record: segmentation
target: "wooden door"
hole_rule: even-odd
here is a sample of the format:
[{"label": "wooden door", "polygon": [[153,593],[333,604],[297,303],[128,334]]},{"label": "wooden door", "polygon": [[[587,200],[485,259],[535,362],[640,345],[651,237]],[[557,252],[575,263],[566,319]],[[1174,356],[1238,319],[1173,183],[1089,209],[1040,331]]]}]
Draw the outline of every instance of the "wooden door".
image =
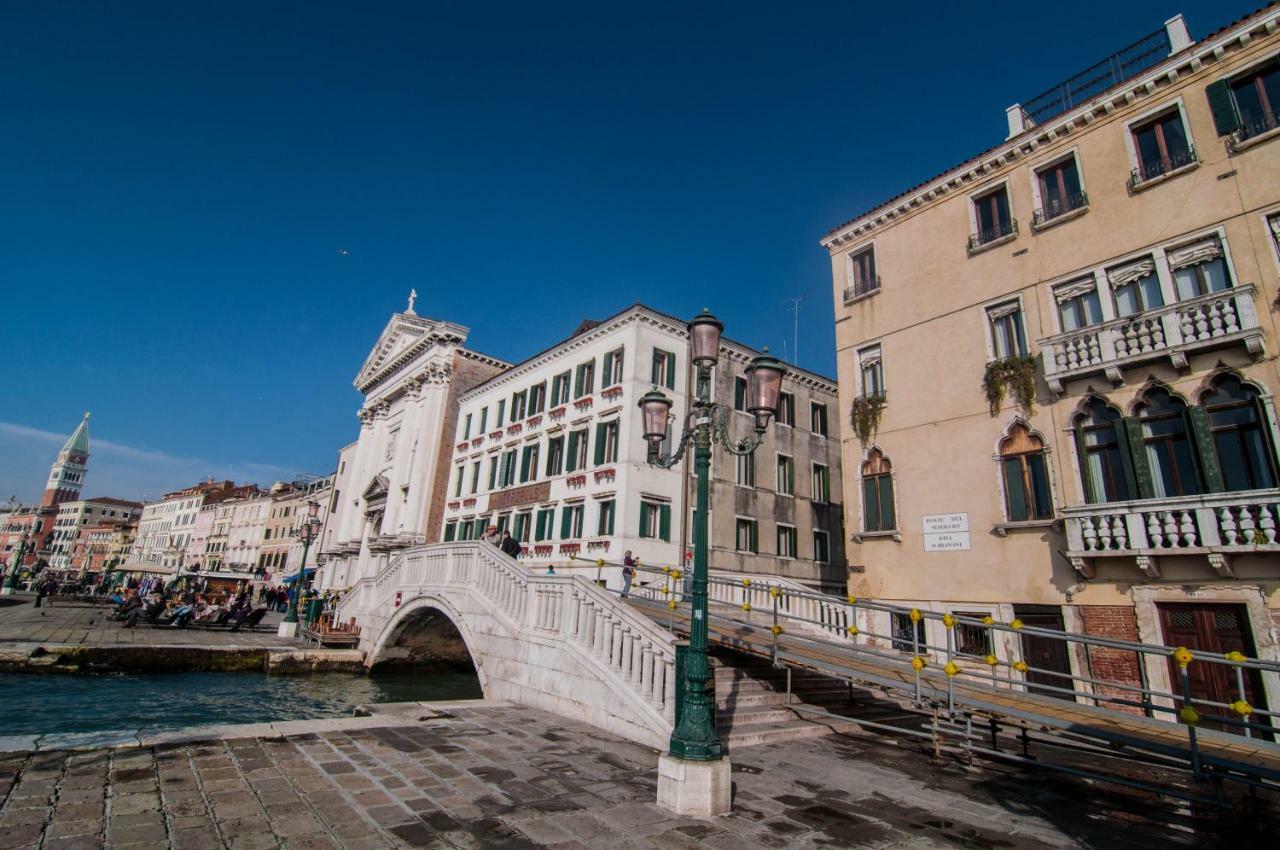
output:
[{"label": "wooden door", "polygon": [[[1246,607],[1234,604],[1194,604],[1170,603],[1157,605],[1165,643],[1171,646],[1181,646],[1218,655],[1236,651],[1252,658],[1256,654]],[[1235,671],[1225,665],[1192,661],[1187,670],[1192,702],[1207,701],[1230,704],[1241,697]],[[1255,708],[1266,708],[1265,697],[1257,671],[1247,671],[1244,680],[1244,699]],[[1171,657],[1169,663],[1171,689],[1176,695],[1181,693],[1181,671]],[[1204,705],[1197,708],[1200,714],[1234,715],[1221,707]],[[1205,721],[1204,725],[1242,733],[1240,728]],[[1266,722],[1255,715],[1251,722]]]},{"label": "wooden door", "polygon": [[[1028,691],[1071,701],[1075,699],[1073,695],[1048,689],[1042,686],[1065,689],[1073,689],[1067,645],[1064,640],[1022,633],[1021,644],[1023,659],[1031,667],[1036,669],[1027,672]],[[1015,606],[1014,614],[1025,626],[1048,630],[1065,631],[1061,610],[1052,606]]]}]

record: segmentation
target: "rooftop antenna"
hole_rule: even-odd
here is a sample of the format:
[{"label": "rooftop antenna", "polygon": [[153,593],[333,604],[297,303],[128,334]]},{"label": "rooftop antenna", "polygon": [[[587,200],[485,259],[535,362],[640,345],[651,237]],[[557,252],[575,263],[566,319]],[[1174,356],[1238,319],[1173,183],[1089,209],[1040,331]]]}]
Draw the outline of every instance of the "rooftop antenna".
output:
[{"label": "rooftop antenna", "polygon": [[792,303],[787,309],[793,312],[794,319],[793,328],[793,343],[791,352],[792,362],[794,364],[798,363],[798,320],[802,299],[801,297],[794,297],[789,299]]}]

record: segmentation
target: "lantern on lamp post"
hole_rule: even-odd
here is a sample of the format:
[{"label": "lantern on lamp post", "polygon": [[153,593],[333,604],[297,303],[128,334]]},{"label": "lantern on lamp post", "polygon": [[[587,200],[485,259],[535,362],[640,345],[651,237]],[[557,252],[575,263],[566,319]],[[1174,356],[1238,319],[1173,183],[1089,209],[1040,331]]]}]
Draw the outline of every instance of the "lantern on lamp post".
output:
[{"label": "lantern on lamp post", "polygon": [[749,455],[759,446],[777,407],[785,365],[766,352],[754,358],[747,369],[747,406],[755,421],[755,434],[742,441],[732,439],[727,426],[730,411],[710,399],[711,372],[718,361],[723,323],[705,310],[688,324],[691,360],[696,369],[694,394],[677,447],[670,455],[661,455],[661,445],[669,433],[672,401],[655,386],[637,401],[642,413],[642,432],[648,444],[648,463],[666,469],[679,463],[692,439],[696,482],[695,509],[693,525],[693,567],[688,650],[677,690],[676,726],[672,733],[668,753],[660,760],[658,805],[682,814],[718,815],[729,810],[730,768],[714,726],[713,699],[706,689],[711,673],[708,661],[708,530],[711,445],[718,442],[733,455]]}]

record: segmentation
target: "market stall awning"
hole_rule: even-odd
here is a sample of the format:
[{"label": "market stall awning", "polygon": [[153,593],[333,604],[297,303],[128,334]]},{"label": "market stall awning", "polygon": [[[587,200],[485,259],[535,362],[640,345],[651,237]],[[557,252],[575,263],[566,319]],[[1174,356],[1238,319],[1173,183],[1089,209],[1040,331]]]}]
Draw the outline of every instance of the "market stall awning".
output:
[{"label": "market stall awning", "polygon": [[175,575],[175,569],[151,562],[133,562],[117,566],[113,571],[124,573],[138,572],[145,573]]},{"label": "market stall awning", "polygon": [[[298,578],[298,574],[295,573],[282,579],[282,584],[292,584],[296,582]],[[315,568],[307,568],[304,572],[304,580],[309,579],[315,574]]]}]

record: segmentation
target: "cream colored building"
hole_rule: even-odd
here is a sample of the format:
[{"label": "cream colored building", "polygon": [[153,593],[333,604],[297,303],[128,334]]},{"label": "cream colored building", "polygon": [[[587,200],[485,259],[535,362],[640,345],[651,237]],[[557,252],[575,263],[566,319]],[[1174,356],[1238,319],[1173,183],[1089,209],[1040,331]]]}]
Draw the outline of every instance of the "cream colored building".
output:
[{"label": "cream colored building", "polygon": [[[1276,458],[1276,312],[1280,238],[1280,6],[1273,5],[1196,42],[1180,16],[1110,60],[1008,113],[1009,139],[834,229],[823,240],[833,265],[841,413],[862,415],[863,433],[843,435],[850,593],[942,611],[985,614],[1035,625],[1278,658],[1274,620],[1280,607],[1280,502]],[[964,634],[970,651],[1021,654],[1036,667],[1141,680],[1134,657],[1103,651],[1072,655],[1048,640],[986,648],[982,634]],[[910,620],[885,616],[875,630],[910,641]],[[1157,658],[1143,671],[1153,686],[1168,686],[1169,671]],[[1089,90],[1101,68],[1124,68],[1123,78]],[[1007,386],[990,412],[985,380]],[[1280,697],[1271,686],[1252,698],[1276,708]],[[1033,396],[1020,405],[1017,388],[1026,379]]]}]

